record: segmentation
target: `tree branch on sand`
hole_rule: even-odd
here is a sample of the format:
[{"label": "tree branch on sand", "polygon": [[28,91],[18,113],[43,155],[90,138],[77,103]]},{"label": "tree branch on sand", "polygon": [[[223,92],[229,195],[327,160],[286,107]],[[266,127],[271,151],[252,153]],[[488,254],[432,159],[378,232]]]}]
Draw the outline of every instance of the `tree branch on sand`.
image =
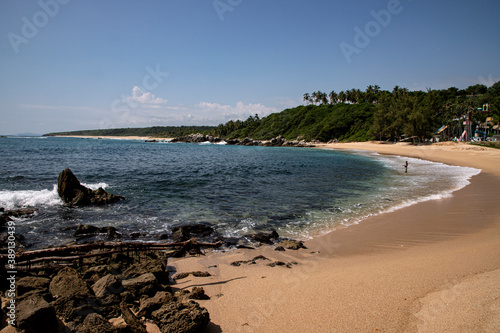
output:
[{"label": "tree branch on sand", "polygon": [[[51,266],[56,265],[64,265],[59,262],[78,261],[81,265],[84,258],[98,257],[123,252],[132,253],[138,253],[142,251],[163,250],[171,248],[176,248],[172,256],[176,257],[185,255],[186,253],[195,254],[203,254],[201,247],[219,247],[223,244],[220,241],[215,243],[210,243],[198,242],[194,238],[183,242],[161,243],[133,242],[104,242],[66,246],[30,251],[24,251],[16,253],[17,266],[24,266],[28,270],[32,269],[31,265],[40,262],[52,262]],[[5,263],[8,259],[8,255],[0,255],[0,261]],[[100,252],[89,253],[89,251],[98,251]],[[18,267],[19,270],[24,268]]]}]

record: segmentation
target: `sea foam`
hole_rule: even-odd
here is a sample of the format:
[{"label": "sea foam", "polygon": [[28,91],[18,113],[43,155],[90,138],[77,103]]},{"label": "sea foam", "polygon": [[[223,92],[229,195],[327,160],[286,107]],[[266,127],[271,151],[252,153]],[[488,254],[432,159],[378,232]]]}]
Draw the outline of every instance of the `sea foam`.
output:
[{"label": "sea foam", "polygon": [[62,205],[62,202],[58,195],[57,190],[57,185],[54,185],[52,190],[47,189],[39,190],[31,190],[9,191],[0,191],[0,206],[8,210],[13,209],[24,207],[30,207],[49,206]]},{"label": "sea foam", "polygon": [[[62,205],[63,203],[58,194],[57,189],[57,185],[53,185],[53,189],[31,190],[7,191],[9,190],[0,191],[0,206],[8,210],[26,207],[44,207]],[[95,190],[100,187],[105,188],[109,185],[105,183],[88,184],[82,183],[82,185],[91,189]]]}]

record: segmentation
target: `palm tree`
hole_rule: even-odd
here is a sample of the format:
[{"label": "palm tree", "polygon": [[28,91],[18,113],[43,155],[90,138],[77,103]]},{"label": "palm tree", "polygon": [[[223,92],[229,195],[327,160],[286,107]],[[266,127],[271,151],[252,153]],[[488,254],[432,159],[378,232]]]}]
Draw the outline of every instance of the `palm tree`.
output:
[{"label": "palm tree", "polygon": [[325,105],[329,103],[328,102],[327,94],[323,92],[319,91],[318,92],[318,96],[319,102],[321,105]]},{"label": "palm tree", "polygon": [[305,93],[303,96],[303,101],[307,102],[305,103],[309,103],[311,102],[311,98],[309,94],[310,93]]},{"label": "palm tree", "polygon": [[330,100],[330,104],[336,104],[338,100],[338,95],[333,89],[329,94],[328,96]]},{"label": "palm tree", "polygon": [[342,92],[339,92],[338,97],[339,102],[344,103],[346,100],[346,93],[345,95],[344,91],[340,91]]},{"label": "palm tree", "polygon": [[311,95],[312,104],[313,102],[314,104],[319,102],[319,99],[318,92],[313,92]]}]

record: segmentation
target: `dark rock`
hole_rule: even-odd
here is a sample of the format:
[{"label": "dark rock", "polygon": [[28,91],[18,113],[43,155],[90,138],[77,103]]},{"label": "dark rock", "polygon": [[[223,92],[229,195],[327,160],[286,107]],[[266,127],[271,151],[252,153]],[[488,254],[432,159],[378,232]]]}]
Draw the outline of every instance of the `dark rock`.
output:
[{"label": "dark rock", "polygon": [[206,296],[204,289],[201,287],[194,287],[188,296],[188,299],[201,300],[209,300],[210,298],[207,294]]},{"label": "dark rock", "polygon": [[0,209],[0,229],[4,229],[6,224],[10,221],[12,221],[11,217],[19,218],[24,217],[30,217],[37,211],[34,209],[25,209],[9,210],[5,211],[3,207],[1,211]]},{"label": "dark rock", "polygon": [[230,265],[238,267],[242,265],[240,264],[245,264],[249,262],[247,261],[235,261],[230,263],[232,264]]},{"label": "dark rock", "polygon": [[118,295],[125,290],[124,289],[119,278],[111,274],[109,274],[104,277],[100,279],[92,286],[95,296],[100,298],[106,295],[113,294]]},{"label": "dark rock", "polygon": [[159,328],[162,333],[193,333],[202,331],[208,324],[210,320],[208,311],[204,308],[200,307],[197,303],[191,301],[190,303],[173,302],[165,304],[159,309],[152,313],[152,318]]},{"label": "dark rock", "polygon": [[275,249],[275,251],[286,251],[284,247],[282,246],[277,246]]},{"label": "dark rock", "polygon": [[152,273],[156,278],[160,284],[169,284],[169,273],[166,269],[166,259],[154,259],[148,260],[144,262],[134,264],[124,271],[121,276],[123,280],[134,278],[147,273]]},{"label": "dark rock", "polygon": [[178,280],[186,278],[191,274],[189,273],[180,273],[176,275],[172,278],[175,280]]},{"label": "dark rock", "polygon": [[28,276],[19,279],[16,283],[17,296],[20,296],[26,293],[34,290],[43,291],[48,291],[50,280],[49,278],[41,277]]},{"label": "dark rock", "polygon": [[[22,234],[16,234],[14,235],[15,241],[15,247],[16,249],[20,249],[25,248],[25,244],[23,243],[24,237]],[[8,243],[10,242],[9,237],[11,236],[7,233],[2,233],[0,236],[0,247],[3,248],[7,249],[8,247]],[[1,252],[5,253],[8,251],[3,251]]]},{"label": "dark rock", "polygon": [[153,311],[155,311],[162,307],[162,305],[174,301],[173,297],[169,292],[161,291],[156,293],[154,297],[141,300],[140,306],[136,316],[150,318]]},{"label": "dark rock", "polygon": [[308,249],[303,245],[303,242],[302,241],[290,240],[286,240],[276,244],[279,246],[281,246],[287,249],[294,250],[298,250],[302,248],[304,249]]},{"label": "dark rock", "polygon": [[180,273],[173,277],[174,280],[178,280],[183,279],[189,276],[190,275],[192,275],[196,277],[208,277],[212,275],[209,272],[195,271],[194,272]]},{"label": "dark rock", "polygon": [[74,236],[88,236],[100,234],[106,234],[106,238],[109,240],[117,239],[118,238],[122,238],[121,234],[118,233],[116,228],[111,226],[102,227],[102,228],[97,227],[90,225],[86,225],[80,224],[77,228],[74,233]]},{"label": "dark rock", "polygon": [[267,266],[273,267],[278,266],[286,266],[286,263],[281,261],[275,261],[275,262],[267,264]]},{"label": "dark rock", "polygon": [[147,234],[136,232],[134,232],[130,234],[130,238],[133,240],[134,240],[146,235]]},{"label": "dark rock", "polygon": [[236,266],[241,266],[241,264],[256,264],[256,261],[259,260],[271,260],[265,257],[266,256],[259,255],[250,260],[244,261],[236,261],[231,263],[231,265]]},{"label": "dark rock", "polygon": [[255,250],[255,247],[249,246],[250,245],[241,244],[239,245],[237,245],[236,248],[239,249],[244,249]]},{"label": "dark rock", "polygon": [[116,330],[110,322],[100,315],[96,313],[91,313],[86,316],[84,320],[81,324],[77,326],[75,333],[116,333]]},{"label": "dark rock", "polygon": [[57,275],[54,277],[50,283],[49,290],[54,297],[62,297],[66,296],[71,297],[78,296],[89,297],[93,296],[93,292],[84,280],[83,280],[75,269],[70,267],[66,267],[59,271]]},{"label": "dark rock", "polygon": [[146,273],[142,275],[135,278],[122,281],[122,285],[125,290],[132,292],[135,296],[146,295],[152,295],[157,285],[157,280],[154,274],[150,273]]},{"label": "dark rock", "polygon": [[186,241],[194,237],[207,237],[213,234],[215,230],[211,226],[204,224],[191,224],[175,227],[172,230],[172,236],[173,240],[177,242],[181,242]]},{"label": "dark rock", "polygon": [[65,203],[71,206],[81,206],[94,204],[99,205],[109,204],[124,199],[124,197],[118,195],[114,195],[107,192],[104,189],[100,188],[94,191],[80,184],[79,181],[69,168],[67,168],[59,174],[58,181],[58,194]]},{"label": "dark rock", "polygon": [[91,234],[95,234],[100,233],[100,228],[91,225],[87,225],[79,224],[77,228],[74,233],[74,236],[84,235]]},{"label": "dark rock", "polygon": [[87,297],[79,296],[72,297],[66,296],[57,298],[54,302],[50,303],[54,308],[57,314],[57,316],[67,322],[73,321],[71,322],[81,323],[87,314],[95,312],[95,310],[89,302],[91,299]]},{"label": "dark rock", "polygon": [[25,217],[31,217],[36,211],[36,209],[23,208],[25,209],[8,210],[3,212],[4,214],[10,217],[20,218]]},{"label": "dark rock", "polygon": [[274,244],[273,240],[277,240],[279,237],[278,233],[273,229],[272,231],[268,233],[264,232],[260,232],[253,234],[246,235],[246,237],[247,237],[253,241],[256,242],[267,244]]},{"label": "dark rock", "polygon": [[110,266],[106,265],[99,265],[97,266],[93,266],[85,270],[84,269],[83,278],[86,280],[90,280],[94,282],[94,283],[98,281],[101,278],[105,276],[111,272]]},{"label": "dark rock", "polygon": [[23,300],[17,304],[16,309],[17,316],[16,317],[18,328],[24,330],[25,333],[53,333],[58,331],[58,320],[54,308],[42,298],[39,296],[33,296]]}]

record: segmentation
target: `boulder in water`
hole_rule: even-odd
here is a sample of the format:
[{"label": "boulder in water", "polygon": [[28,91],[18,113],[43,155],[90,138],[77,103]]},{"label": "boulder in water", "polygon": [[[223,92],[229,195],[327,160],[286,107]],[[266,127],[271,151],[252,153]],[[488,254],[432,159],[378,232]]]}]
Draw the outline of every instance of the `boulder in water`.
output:
[{"label": "boulder in water", "polygon": [[59,174],[58,181],[58,194],[65,203],[71,206],[82,206],[95,204],[96,205],[101,205],[113,203],[123,199],[123,196],[111,194],[105,191],[102,187],[96,190],[92,190],[82,185],[69,168],[67,168]]}]

